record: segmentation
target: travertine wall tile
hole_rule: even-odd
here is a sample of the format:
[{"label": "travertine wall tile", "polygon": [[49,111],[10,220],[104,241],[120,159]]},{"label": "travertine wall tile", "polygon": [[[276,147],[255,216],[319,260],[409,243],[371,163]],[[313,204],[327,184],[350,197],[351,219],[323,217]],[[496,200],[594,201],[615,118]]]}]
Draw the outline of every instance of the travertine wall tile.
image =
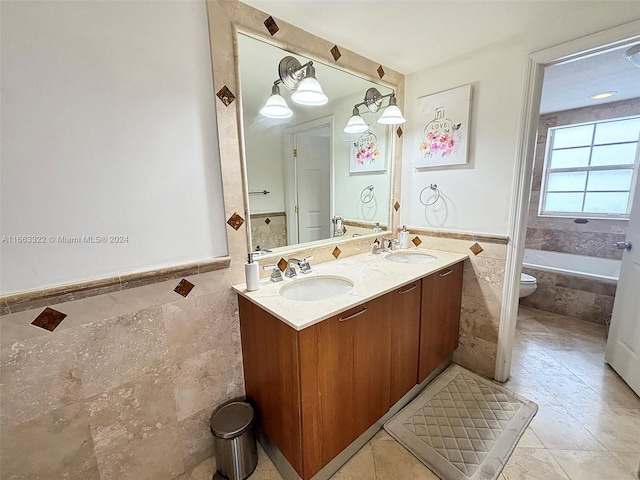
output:
[{"label": "travertine wall tile", "polygon": [[86,405],[95,448],[97,461],[103,478],[133,479],[147,478],[170,479],[183,472],[182,452],[174,398],[174,383],[175,367],[159,367],[142,374],[132,381],[87,399]]},{"label": "travertine wall tile", "polygon": [[82,480],[96,480],[100,479],[87,415],[81,401],[63,408],[54,410],[11,428],[2,428],[1,432],[2,472],[2,480],[44,480],[59,479]]},{"label": "travertine wall tile", "polygon": [[608,325],[612,314],[616,288],[614,284],[592,279],[588,279],[557,273],[552,273],[526,268],[522,271],[536,277],[538,287],[534,293],[519,300],[520,304],[544,310],[601,324]]},{"label": "travertine wall tile", "polygon": [[211,349],[212,345],[229,344],[233,342],[233,333],[238,313],[237,308],[237,296],[231,289],[225,291],[207,294],[199,297],[190,302],[174,302],[162,306],[164,322],[167,337],[168,353],[172,361],[178,362]]},{"label": "travertine wall tile", "polygon": [[[3,347],[1,356],[0,379],[2,386],[0,390],[0,417],[2,421],[2,430],[31,420],[53,411],[78,402],[83,398],[82,388],[76,358],[80,340],[78,332],[66,331],[49,333],[45,336],[39,336]],[[36,327],[30,326],[35,330],[41,330]]]},{"label": "travertine wall tile", "polygon": [[[183,462],[186,470],[193,468],[214,453],[213,437],[210,430],[210,418],[215,408],[206,408],[182,420],[179,425],[180,429],[180,436],[182,447]],[[215,470],[211,470],[210,474]]]},{"label": "travertine wall tile", "polygon": [[154,306],[132,314],[124,315],[92,324],[83,328],[83,337],[78,350],[79,368],[84,394],[87,398],[131,381],[143,373],[155,369],[166,361],[167,348],[165,331],[161,308]]},{"label": "travertine wall tile", "polygon": [[217,348],[191,357],[178,364],[178,368],[175,383],[175,393],[178,421],[181,422],[188,417],[204,409],[213,407],[233,398],[244,396],[244,386],[242,364],[239,344],[223,344]]}]

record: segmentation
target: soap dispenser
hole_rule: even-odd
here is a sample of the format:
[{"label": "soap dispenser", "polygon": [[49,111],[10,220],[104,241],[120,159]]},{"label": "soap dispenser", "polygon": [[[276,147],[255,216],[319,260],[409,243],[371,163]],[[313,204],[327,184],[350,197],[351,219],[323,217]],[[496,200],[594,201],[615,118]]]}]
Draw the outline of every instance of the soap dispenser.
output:
[{"label": "soap dispenser", "polygon": [[259,266],[258,262],[254,260],[254,252],[248,252],[248,263],[245,264],[246,288],[249,291],[254,291],[260,289]]},{"label": "soap dispenser", "polygon": [[407,229],[406,225],[403,225],[399,240],[400,248],[408,248],[409,246],[409,233]]}]

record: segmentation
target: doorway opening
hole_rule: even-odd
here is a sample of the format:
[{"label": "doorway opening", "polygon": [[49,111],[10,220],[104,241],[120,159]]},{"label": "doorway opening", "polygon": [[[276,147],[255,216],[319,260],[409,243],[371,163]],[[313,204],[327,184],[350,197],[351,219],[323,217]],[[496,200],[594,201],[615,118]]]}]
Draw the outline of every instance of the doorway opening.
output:
[{"label": "doorway opening", "polygon": [[[638,147],[638,133],[628,141],[633,150],[630,172],[624,172],[618,161],[609,161],[610,165],[599,165],[602,150],[627,148],[615,139],[594,138],[599,121],[606,120],[600,127],[601,132],[614,125],[613,132],[621,132],[625,126],[614,121],[630,120],[632,124],[640,113],[633,110],[623,113],[625,100],[637,99],[640,95],[619,96],[606,101],[612,111],[600,117],[601,111],[591,118],[576,116],[589,110],[589,105],[561,103],[572,99],[566,92],[555,92],[560,108],[551,108],[543,102],[554,96],[549,93],[542,95],[544,80],[553,79],[554,73],[569,73],[572,68],[574,77],[565,75],[565,84],[579,96],[588,98],[600,92],[594,91],[585,96],[579,92],[578,81],[588,84],[599,77],[607,78],[607,73],[592,65],[616,53],[620,55],[637,80],[638,71],[624,56],[625,49],[640,42],[637,21],[632,23],[532,54],[528,66],[525,105],[522,121],[516,189],[517,204],[511,231],[513,241],[507,264],[507,281],[509,288],[500,333],[496,379],[506,381],[512,366],[515,373],[521,366],[517,361],[511,362],[512,347],[517,347],[526,325],[516,327],[522,264],[539,266],[539,278],[526,268],[523,272],[540,279],[538,301],[558,298],[565,310],[554,314],[572,318],[591,315],[591,326],[596,326],[599,320],[603,338],[606,330],[607,309],[619,311],[624,300],[613,300],[615,286],[592,285],[584,288],[591,291],[569,292],[589,281],[584,275],[576,275],[571,279],[558,279],[559,272],[547,269],[544,265],[549,263],[554,268],[567,259],[546,255],[545,250],[564,250],[571,255],[577,255],[580,265],[573,273],[582,274],[590,254],[570,249],[591,248],[596,252],[592,257],[620,261],[633,264],[628,255],[612,252],[616,242],[628,241],[634,229],[624,229],[629,223],[629,213],[637,211],[640,195],[632,196],[637,177]],[[640,346],[634,348],[631,338],[640,340],[640,318],[636,318],[639,308],[632,309],[633,317],[623,329],[626,337],[620,349],[633,352],[630,358],[636,363]],[[627,174],[626,199],[623,206],[612,208],[610,204],[623,189],[613,177]],[[592,136],[584,145],[562,144],[568,136],[590,128]],[[607,362],[615,362],[609,353],[610,348],[593,346],[601,356],[600,367],[605,368],[604,351],[607,349]],[[583,170],[576,168],[577,153],[588,153]],[[601,214],[616,212],[628,218],[615,221]],[[616,332],[619,344],[620,333],[614,312],[611,333]],[[533,295],[522,302],[541,310]],[[608,265],[602,277],[615,277],[617,272]],[[559,294],[550,291],[549,282],[564,289]],[[579,233],[592,229],[587,238],[581,239]],[[608,77],[618,79],[619,74],[613,71]],[[636,381],[632,378],[624,378],[630,385]],[[625,290],[623,272],[620,289]],[[601,186],[595,187],[599,176],[602,180]],[[626,295],[627,301],[638,295]],[[559,270],[572,270],[567,265]],[[525,261],[525,245],[529,256]],[[573,119],[567,112],[577,114]],[[535,321],[528,324],[530,331]],[[555,165],[552,156],[557,153]],[[568,186],[571,179],[577,182]],[[622,365],[616,370],[626,370]],[[531,290],[531,285],[522,288]]]},{"label": "doorway opening", "polygon": [[333,147],[332,142],[333,120],[330,116],[288,128],[286,132],[286,156],[291,160],[286,163],[285,173],[288,244],[306,243],[331,237],[333,185]]}]

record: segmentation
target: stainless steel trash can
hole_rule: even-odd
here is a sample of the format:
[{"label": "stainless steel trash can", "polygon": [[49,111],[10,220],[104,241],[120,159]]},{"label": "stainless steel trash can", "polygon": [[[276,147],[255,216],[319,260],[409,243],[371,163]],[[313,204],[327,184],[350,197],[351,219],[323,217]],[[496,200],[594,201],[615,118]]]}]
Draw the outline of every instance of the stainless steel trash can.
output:
[{"label": "stainless steel trash can", "polygon": [[221,478],[232,480],[244,480],[252,474],[257,464],[257,448],[254,430],[255,415],[252,406],[245,402],[232,402],[221,407],[212,415],[210,425],[211,431],[214,437],[214,445],[217,470],[214,479]]}]

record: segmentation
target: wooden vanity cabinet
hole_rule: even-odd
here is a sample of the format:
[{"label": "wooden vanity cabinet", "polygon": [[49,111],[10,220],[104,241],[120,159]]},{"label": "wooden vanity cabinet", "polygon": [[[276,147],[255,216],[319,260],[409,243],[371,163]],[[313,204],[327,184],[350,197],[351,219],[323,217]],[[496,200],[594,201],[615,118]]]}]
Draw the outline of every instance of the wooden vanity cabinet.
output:
[{"label": "wooden vanity cabinet", "polygon": [[462,291],[463,261],[422,278],[422,293],[419,370],[418,383],[423,381],[457,349],[458,342]]},{"label": "wooden vanity cabinet", "polygon": [[419,355],[420,316],[422,280],[417,280],[398,289],[387,295],[391,297],[392,310],[389,318],[392,324],[391,335],[391,379],[389,408],[399,400],[417,384]]},{"label": "wooden vanity cabinet", "polygon": [[259,423],[269,438],[280,450],[302,479],[308,480],[312,477],[389,411],[392,406],[419,382],[421,376],[438,358],[444,357],[433,369],[448,357],[457,344],[457,320],[459,316],[461,286],[456,286],[462,275],[462,263],[458,263],[447,275],[448,268],[406,285],[299,331],[294,329],[242,296],[238,297],[245,378],[246,396],[256,405]]}]

